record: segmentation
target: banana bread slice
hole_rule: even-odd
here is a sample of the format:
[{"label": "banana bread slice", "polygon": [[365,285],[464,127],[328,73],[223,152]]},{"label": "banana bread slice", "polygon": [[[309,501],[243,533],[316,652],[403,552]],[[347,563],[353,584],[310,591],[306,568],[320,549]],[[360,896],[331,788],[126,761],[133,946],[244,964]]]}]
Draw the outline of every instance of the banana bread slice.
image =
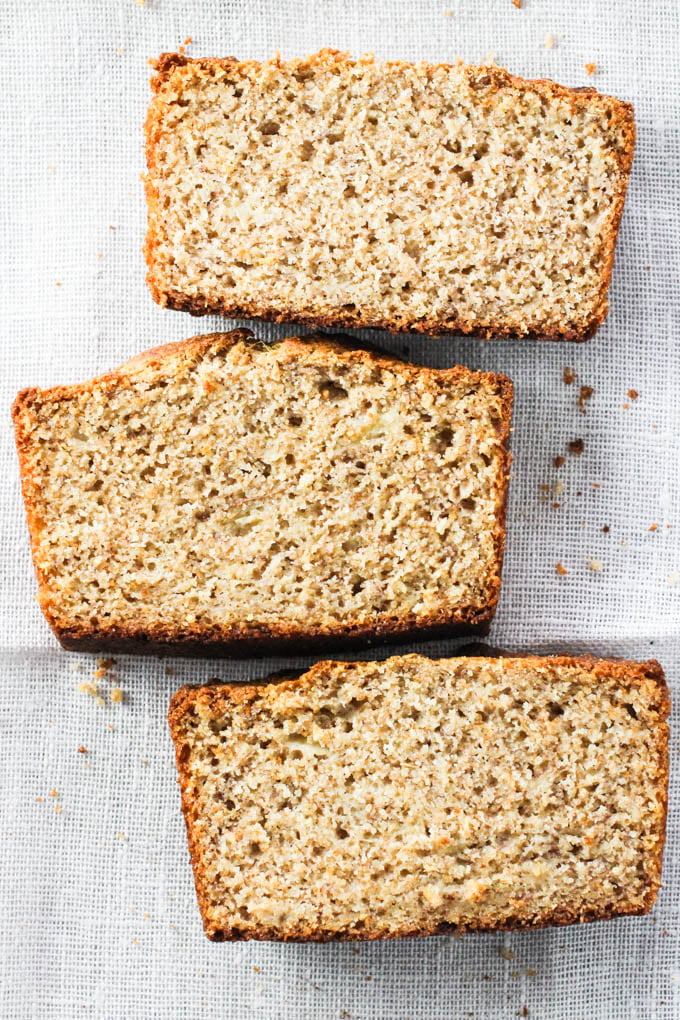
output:
[{"label": "banana bread slice", "polygon": [[148,352],[111,374],[82,385],[21,392],[13,408],[24,492],[42,609],[65,648],[72,648],[239,653],[431,633],[484,629],[493,615],[500,590],[512,387],[507,377],[462,369],[432,370],[319,337],[293,338],[268,346],[244,330],[202,337]]},{"label": "banana bread slice", "polygon": [[367,939],[436,934],[458,929],[487,930],[564,924],[649,912],[660,885],[667,796],[669,698],[660,664],[564,657],[430,659],[412,654],[379,662],[321,662],[297,679],[265,685],[184,687],[173,697],[169,715],[198,899],[207,936],[212,939]]},{"label": "banana bread slice", "polygon": [[194,59],[166,53],[157,62],[147,123],[148,281],[154,299],[162,305],[191,312],[436,334],[459,331],[485,337],[532,337],[557,340],[586,340],[604,320],[615,245],[633,154],[635,130],[632,106],[589,89],[570,90],[548,81],[525,81],[495,67],[355,60],[328,49],[306,59],[239,62],[235,59]]}]

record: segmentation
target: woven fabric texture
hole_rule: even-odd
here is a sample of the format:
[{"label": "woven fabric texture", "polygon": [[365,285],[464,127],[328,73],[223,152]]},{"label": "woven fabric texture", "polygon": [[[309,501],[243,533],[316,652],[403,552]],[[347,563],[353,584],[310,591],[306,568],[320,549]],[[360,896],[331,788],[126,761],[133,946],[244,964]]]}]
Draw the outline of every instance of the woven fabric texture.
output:
[{"label": "woven fabric texture", "polygon": [[[3,0],[0,11],[3,78],[1,231],[3,243],[0,466],[1,470],[0,709],[0,1015],[4,1017],[221,1018],[480,1020],[527,1016],[551,1020],[634,1017],[647,1020],[680,1016],[680,882],[678,730],[672,730],[671,796],[663,889],[653,915],[572,929],[357,945],[209,944],[201,935],[165,718],[169,696],[182,682],[219,676],[230,681],[260,677],[292,660],[197,662],[121,657],[96,679],[97,658],[59,651],[37,607],[8,408],[19,387],[82,381],[154,345],[233,325],[214,318],[200,321],[155,307],[145,287],[142,125],[149,97],[147,60],[192,38],[188,55],[293,56],[327,46],[395,58],[481,62],[491,54],[515,74],[595,87],[635,103],[638,128],[637,152],[619,243],[608,321],[592,341],[579,346],[377,336],[377,343],[426,364],[503,370],[515,380],[514,461],[502,602],[489,639],[497,646],[526,651],[582,651],[661,660],[676,691],[680,650],[680,71],[676,53],[680,8],[672,1],[567,4],[556,0],[447,0],[193,0]],[[254,325],[262,337],[296,333],[296,328]],[[455,641],[421,646],[435,654],[455,652]],[[80,687],[97,682],[102,704]],[[580,456],[568,450],[576,439],[584,440]],[[593,393],[578,405],[583,385]]]}]

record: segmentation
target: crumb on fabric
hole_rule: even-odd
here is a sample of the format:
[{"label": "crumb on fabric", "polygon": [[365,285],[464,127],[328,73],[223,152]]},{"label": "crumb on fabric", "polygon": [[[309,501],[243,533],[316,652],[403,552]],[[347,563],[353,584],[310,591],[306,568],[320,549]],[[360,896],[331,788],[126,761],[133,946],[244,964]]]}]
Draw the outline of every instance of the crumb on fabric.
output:
[{"label": "crumb on fabric", "polygon": [[555,457],[553,462],[556,469],[558,469],[562,467],[566,461],[565,457],[560,455],[560,456]]},{"label": "crumb on fabric", "polygon": [[585,64],[585,69],[588,75],[588,76],[592,76],[596,74],[597,70],[597,66],[595,62],[589,62]]},{"label": "crumb on fabric", "polygon": [[567,385],[572,385],[576,378],[576,374],[569,366],[565,366],[563,370],[563,382]]},{"label": "crumb on fabric", "polygon": [[527,968],[525,971],[526,976],[535,976],[537,972],[534,968]]},{"label": "crumb on fabric", "polygon": [[658,525],[657,523],[653,523],[649,528],[649,532],[654,532],[658,530]]},{"label": "crumb on fabric", "polygon": [[637,400],[639,396],[639,392],[634,389],[630,389],[629,388],[627,396],[632,400]]},{"label": "crumb on fabric", "polygon": [[62,807],[60,804],[56,804],[55,807],[55,814],[60,814],[62,811]]},{"label": "crumb on fabric", "polygon": [[568,574],[568,570],[565,568],[561,562],[558,562],[555,567],[556,571],[558,575],[563,576]]},{"label": "crumb on fabric", "polygon": [[578,401],[578,405],[582,412],[586,413],[585,403],[591,398],[594,393],[594,388],[583,384],[580,389]]},{"label": "crumb on fabric", "polygon": [[556,495],[561,495],[564,491],[564,484],[562,480],[558,480],[554,487],[554,491]]},{"label": "crumb on fabric", "polygon": [[78,684],[78,690],[82,693],[89,695],[99,707],[104,707],[105,703],[100,690],[96,683],[87,681]]},{"label": "crumb on fabric", "polygon": [[554,35],[550,34],[546,36],[545,44],[545,48],[550,49],[555,48],[555,40]]},{"label": "crumb on fabric", "polygon": [[112,703],[123,703],[125,695],[121,688],[117,687],[111,688],[110,697]]},{"label": "crumb on fabric", "polygon": [[512,3],[515,8],[520,9],[521,9],[522,5],[522,0],[512,0]]},{"label": "crumb on fabric", "polygon": [[509,948],[502,945],[499,949],[499,955],[504,959],[509,961],[515,959],[515,953]]},{"label": "crumb on fabric", "polygon": [[584,450],[584,440],[580,437],[569,442],[568,447],[570,453],[574,455],[580,456]]},{"label": "crumb on fabric", "polygon": [[50,797],[55,798],[59,797],[59,793],[56,789],[52,789],[50,792]]},{"label": "crumb on fabric", "polygon": [[110,669],[116,665],[116,661],[114,658],[106,657],[100,657],[97,661],[97,666],[101,669],[106,670]]},{"label": "crumb on fabric", "polygon": [[82,754],[86,754],[88,753],[87,748],[83,745],[82,745],[78,747],[78,753]]},{"label": "crumb on fabric", "polygon": [[601,561],[593,559],[588,561],[588,566],[591,571],[596,572],[601,572],[603,569],[603,565]]},{"label": "crumb on fabric", "polygon": [[610,525],[604,525],[601,530],[602,530],[603,533],[609,533],[611,529],[610,530]]}]

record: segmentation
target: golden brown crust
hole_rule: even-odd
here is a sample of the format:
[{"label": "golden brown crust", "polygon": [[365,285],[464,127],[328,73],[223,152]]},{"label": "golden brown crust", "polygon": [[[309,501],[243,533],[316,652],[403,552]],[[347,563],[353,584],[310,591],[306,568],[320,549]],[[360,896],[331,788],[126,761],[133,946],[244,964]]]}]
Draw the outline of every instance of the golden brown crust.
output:
[{"label": "golden brown crust", "polygon": [[262,346],[248,329],[238,329],[230,332],[202,335],[146,351],[107,374],[73,386],[58,386],[48,390],[26,389],[19,393],[12,407],[22,487],[34,563],[39,585],[38,599],[44,615],[62,646],[68,650],[180,655],[210,657],[231,656],[259,656],[278,651],[290,654],[316,650],[332,650],[424,638],[434,639],[474,633],[484,636],[494,615],[500,593],[505,537],[505,523],[511,455],[508,448],[513,395],[512,381],[501,374],[474,372],[458,365],[445,371],[416,366],[352,338],[313,334],[309,336],[284,338],[277,343],[298,346],[301,350],[310,345],[334,355],[370,361],[378,367],[401,371],[408,377],[449,378],[491,383],[501,395],[503,414],[498,429],[505,456],[499,488],[494,539],[496,549],[495,570],[489,581],[490,595],[484,607],[470,606],[451,612],[434,613],[417,621],[389,614],[378,614],[370,624],[350,624],[306,631],[282,625],[229,627],[200,625],[179,631],[141,625],[136,629],[114,625],[92,629],[64,617],[51,599],[49,578],[41,568],[38,545],[41,523],[38,512],[39,492],[32,470],[29,439],[34,403],[77,399],[97,389],[113,388],[139,374],[161,367],[188,366],[212,348],[226,349],[240,342]]},{"label": "golden brown crust", "polygon": [[[586,668],[593,683],[608,679],[646,687],[653,696],[653,705],[658,715],[657,744],[660,766],[653,783],[661,795],[661,809],[656,830],[656,852],[649,857],[646,869],[648,890],[645,902],[614,903],[572,911],[559,909],[549,913],[521,914],[501,922],[491,921],[469,925],[436,924],[429,927],[382,928],[373,925],[370,918],[339,932],[299,927],[233,927],[216,929],[210,918],[211,898],[203,877],[200,848],[194,826],[195,810],[186,763],[189,756],[182,743],[182,721],[199,700],[208,701],[215,712],[228,703],[245,707],[267,697],[273,686],[278,691],[299,691],[313,687],[317,678],[331,663],[324,661],[318,662],[306,672],[291,679],[273,677],[251,684],[220,684],[181,687],[172,697],[169,708],[168,721],[175,749],[185,823],[199,907],[207,937],[213,941],[257,940],[318,942],[370,940],[439,935],[465,931],[500,931],[548,927],[607,920],[620,916],[646,914],[652,909],[660,889],[668,803],[668,756],[670,697],[663,669],[655,659],[643,662],[621,659],[601,659],[587,655],[522,656],[505,653],[501,657],[520,662],[529,660],[534,666],[543,663],[553,668],[580,666]],[[344,671],[371,665],[369,663],[343,663]],[[490,661],[499,656],[473,656]]]},{"label": "golden brown crust", "polygon": [[[568,326],[520,331],[499,320],[484,325],[458,316],[445,319],[418,319],[366,316],[339,307],[331,315],[319,308],[294,312],[286,308],[223,299],[212,301],[194,297],[160,286],[155,276],[157,240],[155,230],[159,208],[159,194],[151,178],[157,166],[156,147],[160,137],[163,112],[161,104],[151,103],[145,125],[147,166],[149,171],[145,185],[148,207],[148,230],[144,250],[148,268],[147,283],[154,300],[161,306],[198,316],[216,314],[233,318],[257,318],[278,323],[293,322],[318,328],[372,328],[394,333],[412,333],[433,336],[460,333],[484,339],[515,339],[582,342],[592,337],[605,320],[609,308],[607,298],[613,268],[617,236],[624,205],[634,152],[636,131],[633,105],[600,93],[590,87],[571,89],[547,79],[528,80],[513,75],[503,68],[492,66],[471,69],[485,77],[496,89],[512,86],[531,90],[549,99],[560,98],[570,100],[574,109],[589,105],[595,97],[605,105],[613,123],[621,128],[625,140],[622,148],[617,152],[619,180],[612,208],[611,222],[605,238],[605,255],[598,300],[588,319],[577,328]],[[153,64],[156,73],[150,83],[154,95],[158,95],[173,75],[188,65],[199,65],[209,71],[227,68],[236,76],[246,76],[263,66],[256,61],[240,61],[236,58],[191,58],[175,53],[163,53]],[[372,62],[372,56],[352,61],[348,54],[326,48],[307,58],[301,65],[310,69],[327,66],[330,62],[353,65]],[[420,64],[430,76],[439,69],[453,66],[445,63],[429,64]],[[410,67],[408,63],[401,61],[386,61],[387,67]],[[282,61],[277,57],[269,63],[278,67]]]}]

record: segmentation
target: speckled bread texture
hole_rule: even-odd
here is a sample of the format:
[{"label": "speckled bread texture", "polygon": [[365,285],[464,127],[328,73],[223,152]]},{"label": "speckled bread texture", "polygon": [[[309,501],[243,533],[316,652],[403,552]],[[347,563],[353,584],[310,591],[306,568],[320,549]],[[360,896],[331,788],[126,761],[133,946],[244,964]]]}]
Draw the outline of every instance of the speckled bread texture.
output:
[{"label": "speckled bread texture", "polygon": [[367,939],[567,924],[649,912],[660,885],[667,799],[669,698],[660,664],[564,657],[429,659],[410,654],[380,662],[320,662],[297,679],[261,686],[224,685],[182,688],[173,698],[168,719],[175,745],[190,852],[205,932],[213,940],[254,939],[308,940]]},{"label": "speckled bread texture", "polygon": [[41,607],[62,644],[68,648],[211,654],[250,654],[487,629],[499,596],[509,458],[507,450],[513,387],[507,377],[462,369],[432,370],[322,337],[290,338],[270,346],[239,330],[202,337],[150,351],[111,374],[82,385],[21,392],[13,408],[22,479]]},{"label": "speckled bread texture", "polygon": [[356,60],[325,49],[311,58],[268,62],[189,58],[169,53],[158,59],[147,123],[148,281],[154,299],[162,305],[199,314],[213,313],[324,325],[439,334],[458,331],[484,337],[520,337],[581,341],[592,335],[605,318],[616,240],[633,154],[635,130],[632,106],[589,89],[570,90],[548,81],[525,81],[495,67]]}]

